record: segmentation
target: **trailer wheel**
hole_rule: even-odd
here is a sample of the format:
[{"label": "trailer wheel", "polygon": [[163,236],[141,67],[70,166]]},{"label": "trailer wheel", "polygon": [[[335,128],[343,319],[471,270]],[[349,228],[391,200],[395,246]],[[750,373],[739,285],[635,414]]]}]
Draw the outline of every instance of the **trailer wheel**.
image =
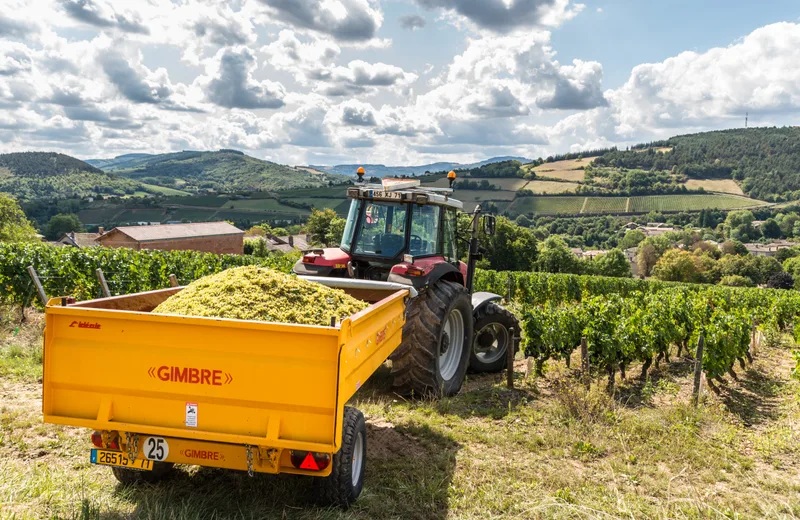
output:
[{"label": "trailer wheel", "polygon": [[316,479],[321,485],[322,497],[326,502],[346,508],[350,506],[360,495],[362,491],[366,462],[366,426],[363,414],[357,409],[345,406],[343,423],[342,444],[339,452],[333,455],[331,475],[323,479]]},{"label": "trailer wheel", "polygon": [[[505,368],[507,363],[506,359],[508,347],[512,344],[511,328],[517,336],[520,332],[520,324],[512,312],[495,303],[489,303],[477,311],[474,326],[475,334],[470,356],[470,367],[473,372],[499,372]],[[514,342],[515,354],[519,347],[518,342]]]},{"label": "trailer wheel", "polygon": [[175,464],[164,462],[154,462],[152,471],[142,471],[120,467],[112,467],[113,474],[120,483],[127,486],[136,485],[142,483],[148,483],[152,484],[161,480],[169,474]]},{"label": "trailer wheel", "polygon": [[451,396],[457,394],[462,385],[468,365],[472,341],[473,323],[472,308],[469,296],[464,286],[451,282],[440,280],[410,302],[406,312],[407,320],[402,332],[402,342],[392,357],[392,373],[395,390],[402,395],[431,396]]}]

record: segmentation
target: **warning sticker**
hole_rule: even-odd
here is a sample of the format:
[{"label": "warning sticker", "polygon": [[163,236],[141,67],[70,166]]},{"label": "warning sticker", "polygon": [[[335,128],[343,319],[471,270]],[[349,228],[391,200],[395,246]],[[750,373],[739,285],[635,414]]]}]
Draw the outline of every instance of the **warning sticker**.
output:
[{"label": "warning sticker", "polygon": [[187,402],[186,404],[185,427],[192,427],[196,428],[198,424],[198,407],[197,403]]}]

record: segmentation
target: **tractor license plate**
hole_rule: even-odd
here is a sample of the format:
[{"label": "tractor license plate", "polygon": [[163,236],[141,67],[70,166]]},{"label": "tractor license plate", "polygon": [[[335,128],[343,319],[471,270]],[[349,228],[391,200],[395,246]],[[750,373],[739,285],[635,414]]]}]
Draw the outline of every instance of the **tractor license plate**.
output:
[{"label": "tractor license plate", "polygon": [[91,449],[91,463],[101,465],[114,466],[147,471],[153,470],[153,461],[143,459],[139,459],[131,461],[123,452],[118,451],[95,449]]}]

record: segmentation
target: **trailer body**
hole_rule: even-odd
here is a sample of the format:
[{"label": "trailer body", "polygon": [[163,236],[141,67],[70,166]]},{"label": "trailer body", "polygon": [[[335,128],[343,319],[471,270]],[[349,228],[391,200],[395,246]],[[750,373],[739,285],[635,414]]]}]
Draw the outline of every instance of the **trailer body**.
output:
[{"label": "trailer body", "polygon": [[291,455],[306,452],[321,456],[336,454],[342,445],[343,406],[400,344],[408,289],[360,290],[374,302],[370,307],[329,327],[153,314],[154,307],[183,288],[168,289],[75,303],[56,298],[47,303],[44,345],[43,411],[44,422],[92,429],[102,434],[102,449],[92,451],[92,462],[148,470],[154,462],[190,464],[269,473],[290,473],[327,476],[332,468],[313,463],[299,464]]}]

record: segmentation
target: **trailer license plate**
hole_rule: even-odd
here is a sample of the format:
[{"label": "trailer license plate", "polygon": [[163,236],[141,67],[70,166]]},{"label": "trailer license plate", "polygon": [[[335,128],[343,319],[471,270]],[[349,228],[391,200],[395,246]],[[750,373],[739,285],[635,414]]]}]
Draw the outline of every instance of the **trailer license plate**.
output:
[{"label": "trailer license plate", "polygon": [[150,460],[138,459],[132,461],[123,453],[118,451],[95,449],[91,449],[91,463],[101,465],[114,466],[147,471],[153,470],[153,461]]}]

